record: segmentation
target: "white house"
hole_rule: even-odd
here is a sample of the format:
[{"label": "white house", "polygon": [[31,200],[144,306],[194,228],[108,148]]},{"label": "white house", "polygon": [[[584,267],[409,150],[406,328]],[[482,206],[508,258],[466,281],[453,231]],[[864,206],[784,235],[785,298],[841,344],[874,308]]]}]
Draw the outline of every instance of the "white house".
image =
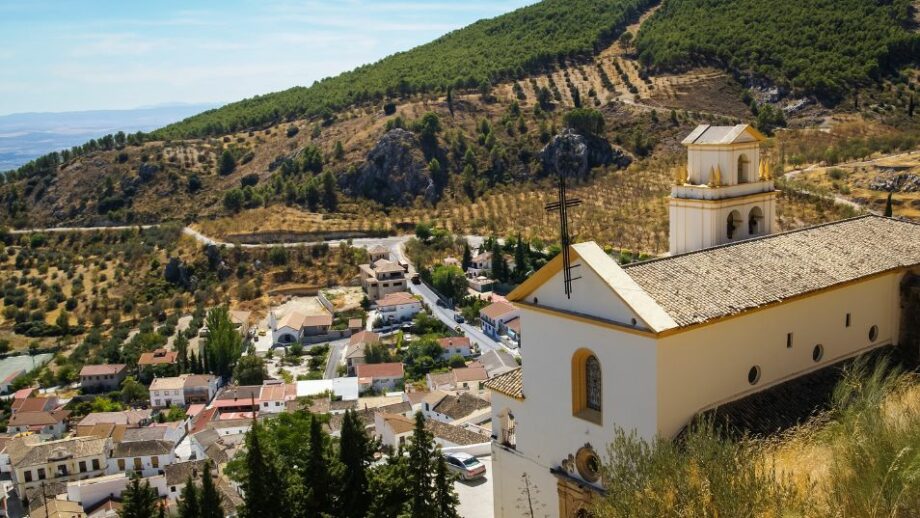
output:
[{"label": "white house", "polygon": [[396,389],[402,384],[404,376],[403,364],[398,362],[391,363],[367,364],[360,364],[356,366],[356,373],[360,391],[370,390],[385,391],[390,391]]},{"label": "white house", "polygon": [[[401,446],[405,446],[411,439],[415,424],[415,418],[397,414],[391,414],[379,412],[374,415],[376,435],[380,440],[381,444],[395,450]],[[435,443],[442,448],[470,447],[476,445],[483,445],[488,446],[489,438],[485,436],[462,427],[443,423],[435,420],[425,419],[425,428],[432,433]]]},{"label": "white house", "polygon": [[459,424],[480,421],[491,412],[491,406],[488,401],[465,392],[455,395],[440,391],[432,391],[422,401],[422,414],[427,418],[450,424]]},{"label": "white house", "polygon": [[274,382],[265,382],[261,388],[260,397],[260,412],[272,414],[285,412],[287,408],[287,402],[296,400],[297,396],[297,387],[294,383],[290,384]]},{"label": "white house", "polygon": [[111,474],[128,472],[139,474],[143,477],[147,477],[162,474],[164,467],[175,462],[174,442],[163,440],[142,440],[144,441],[123,442],[115,443],[107,461],[108,468],[106,473]]},{"label": "white house", "polygon": [[480,317],[481,327],[484,333],[493,338],[497,339],[507,332],[506,324],[520,316],[520,311],[510,303],[502,301],[497,301],[480,310]]},{"label": "white house", "polygon": [[375,302],[376,309],[380,317],[386,322],[404,322],[413,319],[422,309],[421,301],[412,296],[410,293],[402,291],[389,294]]},{"label": "white house", "polygon": [[469,338],[465,336],[459,336],[455,337],[449,337],[441,338],[437,340],[438,345],[442,348],[442,353],[441,357],[444,359],[448,359],[454,356],[460,356],[466,358],[472,355],[472,351],[471,342]]},{"label": "white house", "polygon": [[128,477],[126,473],[113,474],[69,482],[66,484],[67,500],[78,503],[85,509],[89,509],[109,498],[121,495],[129,483]]},{"label": "white house", "polygon": [[52,411],[42,411],[16,412],[10,417],[7,428],[7,432],[13,435],[26,432],[31,432],[49,437],[53,439],[57,439],[63,436],[67,429],[67,422],[70,412],[66,410],[54,410]]},{"label": "white house", "polygon": [[281,316],[277,316],[274,311],[269,312],[269,325],[272,330],[273,343],[280,344],[290,344],[300,342],[306,337],[323,335],[328,333],[333,321],[332,314],[324,310],[310,314],[298,309],[291,309]]},{"label": "white house", "polygon": [[596,468],[617,427],[637,432],[642,438],[673,437],[699,413],[751,398],[841,361],[884,346],[919,348],[916,311],[920,301],[900,286],[920,284],[920,225],[886,218],[866,216],[621,267],[593,242],[572,246],[572,263],[580,266],[570,299],[563,290],[562,257],[557,257],[508,296],[521,311],[521,322],[528,330],[524,366],[486,382],[492,391],[494,511],[496,517],[520,516],[515,503],[520,495],[522,474],[527,474],[541,505],[554,516],[577,516],[603,486]]},{"label": "white house", "polygon": [[301,380],[296,382],[296,397],[305,397],[314,396],[328,392],[343,401],[356,401],[359,397],[359,382],[357,377],[340,377],[339,378],[316,380]]},{"label": "white house", "polygon": [[183,374],[179,376],[156,378],[152,381],[149,388],[151,405],[155,408],[165,408],[173,405],[183,407],[192,404],[202,404],[209,403],[214,397],[218,388],[219,379],[212,375]]}]

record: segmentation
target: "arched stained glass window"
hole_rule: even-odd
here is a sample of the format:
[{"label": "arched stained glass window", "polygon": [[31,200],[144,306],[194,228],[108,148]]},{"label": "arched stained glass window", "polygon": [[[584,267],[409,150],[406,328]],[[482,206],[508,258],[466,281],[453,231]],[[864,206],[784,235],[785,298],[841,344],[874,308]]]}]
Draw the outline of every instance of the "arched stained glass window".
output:
[{"label": "arched stained glass window", "polygon": [[600,412],[602,409],[602,384],[601,367],[599,361],[595,356],[592,355],[587,358],[585,366],[585,371],[586,393],[587,397],[586,404],[587,408]]}]

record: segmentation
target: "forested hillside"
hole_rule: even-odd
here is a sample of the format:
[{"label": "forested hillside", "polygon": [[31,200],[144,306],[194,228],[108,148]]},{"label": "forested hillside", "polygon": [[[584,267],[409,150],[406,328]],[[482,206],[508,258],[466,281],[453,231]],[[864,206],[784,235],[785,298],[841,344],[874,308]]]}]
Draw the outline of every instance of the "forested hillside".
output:
[{"label": "forested hillside", "polygon": [[687,69],[705,64],[717,64],[739,74],[763,79],[829,100],[841,99],[853,87],[865,86],[894,71],[897,66],[917,59],[920,54],[920,35],[911,31],[911,0],[815,0],[667,0],[659,11],[643,25],[635,44],[641,60],[645,65],[661,70]]},{"label": "forested hillside", "polygon": [[626,25],[638,17],[655,0],[546,0],[492,19],[484,20],[448,34],[434,41],[307,87],[298,87],[237,102],[176,123],[154,133],[156,138],[182,138],[221,134],[305,116],[332,117],[334,111],[359,102],[395,97],[420,92],[446,91],[448,87],[469,88],[492,84],[556,66],[557,59],[591,55],[618,35]]}]

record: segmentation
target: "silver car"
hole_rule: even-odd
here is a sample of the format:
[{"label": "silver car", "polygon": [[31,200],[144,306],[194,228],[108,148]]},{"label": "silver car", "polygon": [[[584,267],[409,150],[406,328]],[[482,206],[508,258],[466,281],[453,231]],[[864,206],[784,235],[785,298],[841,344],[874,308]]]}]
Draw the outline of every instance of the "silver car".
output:
[{"label": "silver car", "polygon": [[472,480],[480,478],[484,476],[486,472],[486,468],[484,464],[475,457],[466,453],[453,453],[444,455],[445,460],[449,469],[457,474],[463,480]]}]

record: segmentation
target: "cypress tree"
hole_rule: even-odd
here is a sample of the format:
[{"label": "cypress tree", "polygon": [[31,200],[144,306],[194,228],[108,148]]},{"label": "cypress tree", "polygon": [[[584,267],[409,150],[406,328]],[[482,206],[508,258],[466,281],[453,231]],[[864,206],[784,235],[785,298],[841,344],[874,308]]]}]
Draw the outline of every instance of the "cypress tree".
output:
[{"label": "cypress tree", "polygon": [[463,254],[462,258],[462,262],[461,262],[463,270],[465,271],[471,266],[472,262],[472,255],[471,250],[468,243],[464,242]]},{"label": "cypress tree", "polygon": [[204,469],[202,473],[202,487],[200,499],[200,514],[201,518],[224,518],[224,513],[222,503],[222,498],[216,488],[212,477],[210,461],[207,461]]},{"label": "cypress tree", "polygon": [[893,192],[889,191],[884,212],[884,217],[892,217],[893,215],[892,193]]},{"label": "cypress tree", "polygon": [[260,518],[270,516],[286,516],[289,512],[285,499],[280,496],[285,494],[285,485],[272,451],[263,447],[262,441],[262,428],[255,419],[253,425],[247,436],[247,450],[245,459],[246,475],[242,483],[242,487],[245,497],[241,513],[246,518]]},{"label": "cypress tree", "polygon": [[200,501],[196,484],[194,480],[190,474],[181,493],[181,499],[178,503],[178,510],[179,518],[201,518]]},{"label": "cypress tree", "polygon": [[409,502],[411,518],[429,518],[435,515],[433,487],[433,458],[436,453],[434,447],[432,434],[425,428],[425,419],[421,412],[416,412],[415,423],[411,444],[409,448],[408,465],[408,491],[411,495]]},{"label": "cypress tree", "polygon": [[330,474],[326,452],[326,438],[319,420],[316,416],[312,416],[310,422],[309,445],[309,456],[306,463],[304,474],[304,479],[307,485],[306,497],[303,503],[304,510],[306,516],[320,516],[324,513],[328,513],[332,510],[332,506],[334,490],[332,486],[332,478]]},{"label": "cypress tree", "polygon": [[369,506],[368,489],[368,467],[373,460],[374,448],[355,412],[347,409],[342,422],[341,435],[339,443],[338,455],[342,468],[341,491],[339,497],[340,503],[337,515],[344,518],[358,518],[366,515]]},{"label": "cypress tree", "polygon": [[522,279],[528,270],[527,259],[529,245],[525,243],[520,234],[518,234],[515,250],[515,270],[517,279]]},{"label": "cypress tree", "polygon": [[155,489],[151,488],[145,480],[142,484],[140,477],[133,477],[131,481],[123,493],[123,505],[119,513],[119,518],[153,518],[157,513],[158,496]]},{"label": "cypress tree", "polygon": [[459,503],[459,499],[453,486],[453,477],[449,474],[445,460],[437,450],[438,457],[435,461],[435,479],[434,500],[435,516],[438,518],[460,518],[456,508]]}]

